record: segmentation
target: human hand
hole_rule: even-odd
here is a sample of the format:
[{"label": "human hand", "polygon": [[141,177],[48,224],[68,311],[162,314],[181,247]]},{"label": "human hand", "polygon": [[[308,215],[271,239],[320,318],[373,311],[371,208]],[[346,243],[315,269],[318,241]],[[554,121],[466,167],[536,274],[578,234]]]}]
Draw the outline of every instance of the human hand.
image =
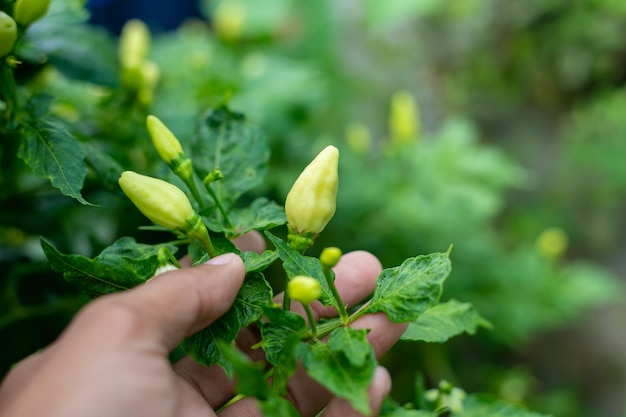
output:
[{"label": "human hand", "polygon": [[[230,307],[244,279],[244,267],[239,257],[228,254],[213,259],[206,264],[160,275],[147,284],[129,291],[99,298],[82,309],[58,340],[38,354],[31,356],[15,367],[0,387],[0,415],[25,417],[32,416],[175,416],[218,415],[214,411],[232,399],[235,386],[219,366],[202,367],[190,358],[184,358],[172,366],[168,360],[168,354],[181,340],[213,322]],[[338,288],[347,304],[352,306],[371,293],[381,268],[375,257],[365,252],[353,252],[345,255],[335,269]],[[358,415],[346,401],[334,397],[300,371],[293,377],[289,387],[289,397],[304,416],[313,416],[326,405],[325,417]],[[363,316],[353,326],[373,329],[367,336],[378,356],[385,352],[403,332],[404,326],[390,323],[383,314]],[[390,377],[383,368],[378,368],[369,392],[372,410],[379,410],[382,400],[390,388]],[[245,398],[223,409],[219,416],[261,416],[252,399]],[[258,340],[253,328],[242,331],[238,341],[240,347],[249,349]],[[336,311],[314,303],[312,307],[316,318],[332,316]],[[259,240],[253,236],[237,243],[244,249],[259,249]],[[256,357],[263,352],[256,350],[250,353]]]}]

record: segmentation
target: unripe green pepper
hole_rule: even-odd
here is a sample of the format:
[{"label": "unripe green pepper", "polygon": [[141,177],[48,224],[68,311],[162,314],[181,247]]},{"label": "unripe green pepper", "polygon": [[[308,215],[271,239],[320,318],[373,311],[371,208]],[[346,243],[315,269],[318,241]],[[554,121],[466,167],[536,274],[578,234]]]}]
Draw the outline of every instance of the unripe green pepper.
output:
[{"label": "unripe green pepper", "polygon": [[321,253],[319,257],[320,263],[325,269],[329,269],[335,266],[339,261],[342,255],[342,251],[336,247],[326,247]]},{"label": "unripe green pepper", "polygon": [[172,230],[179,230],[185,232],[193,226],[199,216],[194,210],[186,194],[176,186],[163,180],[139,174],[132,171],[124,171],[119,179],[119,184],[123,191],[140,211],[154,223]]},{"label": "unripe green pepper", "polygon": [[287,285],[287,293],[291,299],[298,301],[305,305],[307,305],[316,300],[321,296],[321,286],[319,282],[313,278],[308,276],[299,275],[290,279]]},{"label": "unripe green pepper", "polygon": [[7,55],[12,51],[16,41],[17,37],[17,27],[16,23],[13,18],[4,12],[0,11],[0,57],[3,57]]},{"label": "unripe green pepper", "polygon": [[326,146],[302,172],[292,187],[286,198],[285,209],[290,229],[296,233],[309,233],[318,234],[322,231],[333,216],[336,209],[336,197],[338,185],[338,167],[339,151],[335,146]]},{"label": "unripe green pepper", "polygon": [[182,158],[185,158],[180,142],[171,131],[164,125],[160,119],[152,115],[148,115],[146,122],[147,128],[152,140],[153,145],[162,159],[170,166]]},{"label": "unripe green pepper", "polygon": [[195,211],[185,193],[174,185],[163,180],[139,174],[132,171],[124,171],[118,181],[123,191],[140,211],[147,217],[156,224],[181,233],[200,242],[208,255],[213,258],[216,254],[206,227],[201,218]]},{"label": "unripe green pepper", "polygon": [[14,16],[15,21],[24,26],[27,26],[40,19],[47,13],[50,4],[50,0],[17,0],[14,7],[13,18]]}]

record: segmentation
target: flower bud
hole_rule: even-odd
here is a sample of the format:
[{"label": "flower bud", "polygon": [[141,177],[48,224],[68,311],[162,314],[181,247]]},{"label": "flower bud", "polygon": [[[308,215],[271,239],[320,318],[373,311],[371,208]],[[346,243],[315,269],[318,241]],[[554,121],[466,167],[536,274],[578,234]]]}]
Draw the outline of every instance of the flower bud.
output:
[{"label": "flower bud", "polygon": [[235,41],[240,38],[245,27],[246,13],[246,7],[239,1],[221,1],[214,12],[214,28],[218,35],[223,39],[227,41]]},{"label": "flower bud", "polygon": [[346,142],[349,147],[353,151],[358,154],[364,154],[371,150],[373,140],[370,132],[368,128],[364,124],[358,123],[353,123],[348,125],[346,129]]},{"label": "flower bud", "polygon": [[16,23],[13,18],[4,12],[0,11],[0,57],[7,55],[13,50],[17,37],[17,27]]},{"label": "flower bud", "polygon": [[139,69],[139,72],[134,74],[138,77],[135,86],[138,86],[137,96],[140,102],[148,107],[152,103],[155,89],[158,83],[160,76],[160,69],[156,63],[151,61],[144,61]]},{"label": "flower bud", "polygon": [[342,251],[336,247],[327,247],[321,252],[319,259],[321,264],[324,268],[329,269],[335,266],[339,261],[342,255]]},{"label": "flower bud", "polygon": [[333,146],[326,146],[302,172],[287,195],[285,205],[286,216],[290,227],[297,233],[309,232],[317,235],[322,231],[333,216],[336,209],[336,197],[338,185],[338,166],[339,150]]},{"label": "flower bud", "polygon": [[163,180],[139,174],[132,171],[124,171],[118,181],[123,191],[140,211],[154,223],[172,230],[179,230],[185,232],[196,225],[198,217],[185,193],[174,185]]},{"label": "flower bud", "polygon": [[389,127],[392,140],[398,143],[409,143],[417,138],[419,131],[419,126],[418,109],[413,95],[407,91],[398,91],[391,97],[391,109],[389,121]]},{"label": "flower bud", "polygon": [[304,276],[295,276],[288,281],[287,288],[287,292],[290,298],[307,305],[319,298],[321,295],[321,286],[319,282],[312,277]]},{"label": "flower bud", "polygon": [[15,21],[24,26],[27,26],[40,19],[47,13],[50,2],[50,0],[17,0],[14,7],[13,18],[14,16]]},{"label": "flower bud", "polygon": [[140,69],[148,54],[151,37],[149,29],[145,23],[138,19],[131,19],[125,23],[120,34],[119,47],[119,56],[120,62],[123,68],[135,68]]},{"label": "flower bud", "polygon": [[568,245],[568,236],[561,228],[551,227],[542,232],[537,239],[536,244],[537,251],[543,256],[554,259],[560,257],[565,251]]},{"label": "flower bud", "polygon": [[183,151],[180,143],[173,133],[156,117],[152,115],[148,115],[146,122],[147,128],[154,146],[160,156],[168,165],[172,165],[173,161],[179,160],[184,157]]}]

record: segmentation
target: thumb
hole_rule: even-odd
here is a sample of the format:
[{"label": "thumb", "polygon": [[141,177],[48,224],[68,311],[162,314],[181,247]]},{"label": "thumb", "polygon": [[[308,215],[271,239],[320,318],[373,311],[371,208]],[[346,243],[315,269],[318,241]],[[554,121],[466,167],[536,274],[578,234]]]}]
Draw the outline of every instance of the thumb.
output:
[{"label": "thumb", "polygon": [[179,344],[182,339],[206,327],[226,312],[233,303],[245,276],[245,269],[241,258],[234,254],[225,254],[214,258],[204,264],[191,268],[186,268],[165,273],[154,278],[145,284],[125,292],[99,298],[86,307],[72,324],[70,333],[81,335],[92,329],[117,329],[111,337],[115,340],[119,336],[123,339],[128,337],[149,343],[153,346],[167,353]]}]

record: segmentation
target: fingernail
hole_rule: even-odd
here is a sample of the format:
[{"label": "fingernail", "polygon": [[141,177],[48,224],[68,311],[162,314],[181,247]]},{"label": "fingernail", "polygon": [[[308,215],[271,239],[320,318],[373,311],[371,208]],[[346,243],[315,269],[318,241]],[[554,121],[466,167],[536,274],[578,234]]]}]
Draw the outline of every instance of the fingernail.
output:
[{"label": "fingernail", "polygon": [[232,253],[226,253],[213,258],[206,262],[206,264],[216,266],[226,265],[232,261],[236,255]]}]

